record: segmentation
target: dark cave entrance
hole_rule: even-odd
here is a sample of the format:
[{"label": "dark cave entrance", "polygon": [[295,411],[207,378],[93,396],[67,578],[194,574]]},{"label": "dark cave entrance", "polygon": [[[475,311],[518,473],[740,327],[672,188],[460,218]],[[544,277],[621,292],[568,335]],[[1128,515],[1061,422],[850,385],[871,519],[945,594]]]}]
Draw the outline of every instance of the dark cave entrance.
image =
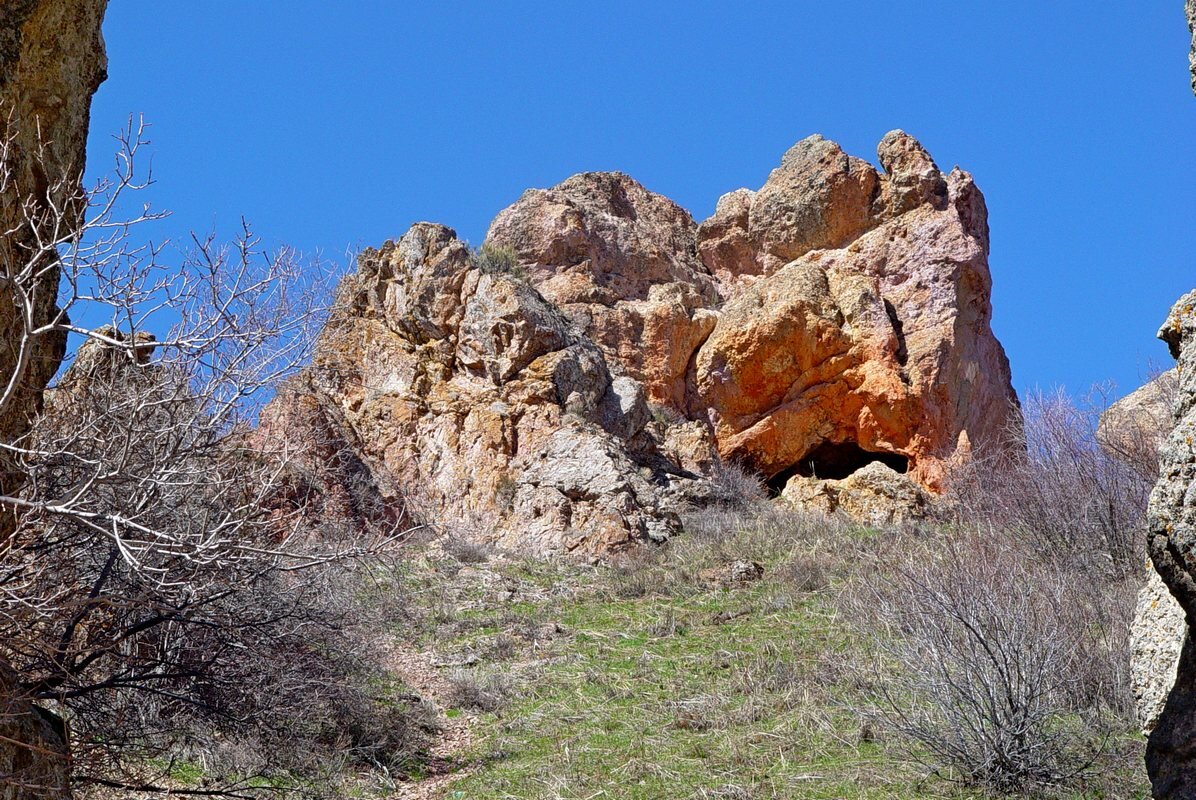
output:
[{"label": "dark cave entrance", "polygon": [[828,441],[819,445],[804,456],[796,464],[775,474],[767,483],[772,496],[778,496],[790,478],[797,476],[836,480],[845,478],[872,462],[881,462],[902,475],[909,470],[909,458],[895,453],[867,451],[853,441],[833,442]]}]

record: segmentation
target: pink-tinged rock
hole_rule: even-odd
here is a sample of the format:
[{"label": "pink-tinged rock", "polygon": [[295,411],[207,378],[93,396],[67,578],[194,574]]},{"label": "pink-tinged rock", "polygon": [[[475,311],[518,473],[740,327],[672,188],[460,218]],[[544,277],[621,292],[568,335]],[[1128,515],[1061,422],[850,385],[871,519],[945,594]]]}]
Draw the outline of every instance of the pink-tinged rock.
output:
[{"label": "pink-tinged rock", "polygon": [[688,212],[666,198],[653,193],[622,173],[586,173],[574,176],[550,189],[531,189],[494,219],[487,236],[488,243],[513,250],[532,284],[631,377],[644,383],[651,401],[680,406],[690,356],[713,327],[713,316],[704,310],[718,301],[715,283],[696,253],[696,226]]},{"label": "pink-tinged rock", "polygon": [[[896,131],[883,139],[879,153],[889,172],[872,182],[865,169],[820,139],[807,140],[794,149],[753,199],[747,235],[758,247],[753,269],[762,276],[732,292],[713,331],[695,357],[688,414],[710,419],[723,458],[746,461],[780,484],[795,471],[817,473],[816,451],[824,445],[858,448],[857,468],[885,454],[923,487],[937,491],[951,462],[975,447],[1000,446],[1017,413],[1006,356],[992,333],[987,217],[983,199],[967,172],[940,173],[918,142]],[[773,208],[804,208],[791,216],[755,213],[761,196],[769,197]],[[780,253],[798,255],[776,269],[769,264]],[[827,197],[840,198],[833,212],[824,208]],[[800,222],[802,233],[777,233]],[[718,274],[735,272],[716,261]]]}]

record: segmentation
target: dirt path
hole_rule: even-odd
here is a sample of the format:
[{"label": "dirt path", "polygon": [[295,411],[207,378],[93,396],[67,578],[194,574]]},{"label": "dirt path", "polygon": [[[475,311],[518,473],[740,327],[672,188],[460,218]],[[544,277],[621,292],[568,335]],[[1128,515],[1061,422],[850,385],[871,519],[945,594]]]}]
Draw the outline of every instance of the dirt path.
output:
[{"label": "dirt path", "polygon": [[462,765],[462,755],[473,742],[472,717],[466,714],[450,717],[444,713],[450,686],[442,671],[434,665],[434,655],[431,651],[411,652],[397,646],[392,649],[390,660],[391,669],[408,686],[424,699],[435,704],[441,728],[429,749],[428,774],[421,780],[400,784],[390,796],[393,800],[430,800],[441,797],[445,788],[454,780],[468,774],[470,770]]}]

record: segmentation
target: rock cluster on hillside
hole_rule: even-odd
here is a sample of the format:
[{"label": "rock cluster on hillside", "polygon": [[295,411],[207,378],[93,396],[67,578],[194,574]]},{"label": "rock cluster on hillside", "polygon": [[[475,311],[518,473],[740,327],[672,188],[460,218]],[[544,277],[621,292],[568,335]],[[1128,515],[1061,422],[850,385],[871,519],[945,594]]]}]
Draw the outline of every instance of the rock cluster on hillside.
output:
[{"label": "rock cluster on hillside", "polygon": [[763,476],[776,494],[817,510],[853,509],[852,496],[886,503],[885,518],[918,512],[953,462],[1002,442],[1016,407],[1005,354],[992,334],[987,219],[983,198],[967,172],[942,173],[914,138],[895,130],[878,147],[882,172],[817,135],[794,145],[760,190],[732,192],[721,200],[712,218],[698,226],[685,210],[620,173],[585,173],[545,190],[531,189],[493,220],[484,250],[475,254],[446,227],[419,222],[399,240],[362,254],[357,274],[346,280],[310,371],[267,416],[286,419],[288,403],[328,408],[389,498],[465,536],[541,553],[596,553],[671,535],[686,504],[718,501],[720,488],[707,480],[719,462],[734,462]]}]

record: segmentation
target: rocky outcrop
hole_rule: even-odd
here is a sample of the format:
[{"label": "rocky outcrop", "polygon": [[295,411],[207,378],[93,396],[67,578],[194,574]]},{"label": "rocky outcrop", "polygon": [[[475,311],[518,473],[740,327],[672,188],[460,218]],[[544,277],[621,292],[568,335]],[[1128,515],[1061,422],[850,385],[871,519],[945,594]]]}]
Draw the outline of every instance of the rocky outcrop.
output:
[{"label": "rocky outcrop", "polygon": [[[759,191],[739,190],[722,197],[712,218],[696,227],[679,207],[619,174],[579,175],[549,190],[532,190],[496,218],[487,240],[512,249],[534,285],[569,314],[606,354],[647,387],[649,399],[709,425],[722,459],[742,462],[770,479],[778,492],[792,475],[841,478],[872,461],[884,461],[922,487],[937,491],[949,464],[978,447],[999,445],[1016,411],[1008,362],[990,327],[987,217],[984,201],[969,175],[957,170],[945,176],[915,139],[895,130],[877,148],[883,173],[818,135],[795,144]],[[833,450],[838,466],[820,458]]]},{"label": "rocky outcrop", "polygon": [[[59,334],[30,337],[29,318],[35,327],[47,323],[55,313],[59,278],[54,248],[40,247],[50,225],[69,226],[82,209],[78,199],[92,95],[105,77],[106,62],[100,28],[107,0],[1,0],[0,5],[0,137],[6,144],[0,151],[0,245],[0,401],[0,441],[11,442],[24,435],[40,407],[42,392],[62,361],[66,340]],[[50,723],[53,718],[21,696],[17,678],[0,663],[0,800],[67,797],[68,762],[62,731]],[[12,493],[24,479],[12,462],[0,455],[0,494]],[[9,512],[0,511],[0,539],[10,536],[15,521]],[[51,208],[61,211],[61,217],[46,221]]]},{"label": "rocky outcrop", "polygon": [[1144,733],[1148,734],[1155,728],[1176,677],[1176,671],[1187,630],[1184,613],[1157,573],[1152,570],[1146,584],[1139,593],[1130,635],[1130,674],[1131,688],[1135,698],[1138,720]]},{"label": "rocky outcrop", "polygon": [[[55,312],[59,275],[55,265],[55,251],[38,246],[53,225],[71,224],[71,216],[82,212],[77,193],[83,168],[91,98],[106,74],[106,62],[100,27],[107,0],[4,0],[0,12],[0,136],[8,145],[0,151],[0,229],[7,232],[0,240],[0,273],[13,279],[0,284],[0,441],[12,441],[24,433],[39,406],[41,391],[56,371],[66,348],[62,334],[47,334],[26,341],[25,309],[13,284],[24,271],[38,278],[22,280],[35,327],[49,321]],[[22,479],[13,466],[0,458],[0,494],[8,494]],[[50,208],[62,210],[67,219],[46,219]],[[12,522],[0,520],[0,536]]]},{"label": "rocky outcrop", "polygon": [[1130,394],[1114,403],[1101,415],[1096,435],[1099,443],[1106,451],[1152,480],[1157,477],[1158,451],[1171,428],[1171,417],[1178,388],[1178,376],[1173,368],[1157,376]]},{"label": "rocky outcrop", "polygon": [[687,369],[693,353],[713,328],[715,316],[707,307],[717,304],[718,296],[714,281],[698,257],[696,247],[697,228],[689,213],[673,202],[649,191],[622,173],[585,173],[573,177],[551,189],[530,189],[512,206],[499,213],[490,228],[486,241],[512,249],[532,285],[561,311],[611,359],[620,363],[628,376],[644,384],[650,401],[680,407],[685,403]]},{"label": "rocky outcrop", "polygon": [[[1181,607],[1190,627],[1196,608],[1196,496],[1191,491],[1196,473],[1196,345],[1196,290],[1182,297],[1171,311],[1159,334],[1177,360],[1178,390],[1174,413],[1174,427],[1160,450],[1158,481],[1151,495],[1148,513],[1148,552],[1160,576]],[[1147,744],[1147,765],[1155,797],[1176,798],[1196,796],[1196,656],[1189,635],[1181,651],[1176,680]]]},{"label": "rocky outcrop", "polygon": [[[345,282],[307,377],[319,404],[331,403],[381,485],[397,487],[398,498],[415,515],[463,537],[541,554],[606,552],[637,541],[666,538],[677,526],[675,506],[689,478],[662,457],[645,429],[650,418],[642,384],[622,372],[610,370],[601,349],[523,278],[513,273],[487,272],[449,228],[420,222],[398,241],[361,255],[358,274]],[[290,413],[276,404],[267,416]]]},{"label": "rocky outcrop", "polygon": [[878,150],[883,172],[818,136],[797,143],[759,191],[740,190],[722,198],[713,217],[699,226],[681,207],[619,173],[585,173],[549,189],[531,189],[492,222],[484,248],[475,255],[446,228],[421,222],[399,241],[362,255],[358,274],[347,282],[308,376],[310,403],[332,409],[381,486],[426,518],[466,529],[464,536],[540,552],[595,553],[670,534],[681,502],[718,497],[700,478],[731,461],[766,478],[775,493],[807,508],[842,510],[878,523],[920,514],[950,465],[981,447],[999,447],[1017,409],[1006,359],[990,328],[987,218],[983,198],[966,172],[943,174],[916,140],[899,131],[886,135]]},{"label": "rocky outcrop", "polygon": [[[1175,679],[1176,666],[1187,630],[1183,612],[1158,575],[1148,563],[1148,581],[1140,591],[1130,634],[1130,679],[1140,725],[1146,734],[1153,730]],[[1178,389],[1178,375],[1174,369],[1163,373],[1109,407],[1101,416],[1096,434],[1098,442],[1105,451],[1150,480],[1158,478],[1158,454],[1172,426],[1172,410]]]},{"label": "rocky outcrop", "polygon": [[788,481],[781,496],[787,502],[802,509],[829,514],[841,512],[864,525],[887,526],[924,517],[930,508],[931,496],[906,476],[897,472],[882,462],[873,462],[842,479],[820,479],[796,476]]},{"label": "rocky outcrop", "polygon": [[[944,176],[914,138],[898,131],[885,136],[878,150],[884,175],[817,136],[792,148],[761,190],[721,202],[714,221],[702,225],[699,247],[716,275],[753,278],[729,296],[712,332],[694,358],[687,412],[710,420],[723,458],[752,464],[779,489],[793,474],[839,479],[872,461],[884,461],[932,491],[939,489],[949,464],[975,448],[1000,445],[1016,412],[1008,362],[991,329],[987,215],[983,198],[968,174],[958,170]],[[726,219],[732,210],[739,216],[738,228]]]}]

